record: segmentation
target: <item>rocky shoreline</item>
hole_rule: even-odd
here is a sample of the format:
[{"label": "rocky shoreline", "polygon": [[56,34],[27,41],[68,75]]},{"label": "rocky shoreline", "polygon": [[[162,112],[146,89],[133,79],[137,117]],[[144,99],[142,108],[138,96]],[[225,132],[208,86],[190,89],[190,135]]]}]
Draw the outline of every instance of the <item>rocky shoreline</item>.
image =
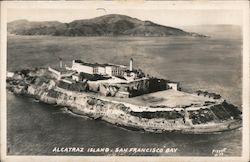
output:
[{"label": "rocky shoreline", "polygon": [[104,98],[92,93],[84,92],[77,92],[71,91],[57,87],[56,81],[48,77],[44,81],[40,79],[45,76],[34,72],[23,75],[17,75],[7,80],[7,89],[11,91],[15,94],[28,95],[48,104],[53,104],[66,107],[72,112],[79,115],[84,115],[96,119],[100,119],[112,124],[131,129],[142,130],[148,132],[160,133],[167,132],[174,132],[192,134],[214,133],[232,130],[242,127],[241,113],[238,108],[224,101],[214,104],[209,105],[204,108],[200,107],[199,110],[193,110],[189,107],[183,108],[179,112],[176,108],[171,111],[162,111],[148,112],[144,111],[140,112],[136,112],[135,105],[124,102],[113,101],[112,98]]}]

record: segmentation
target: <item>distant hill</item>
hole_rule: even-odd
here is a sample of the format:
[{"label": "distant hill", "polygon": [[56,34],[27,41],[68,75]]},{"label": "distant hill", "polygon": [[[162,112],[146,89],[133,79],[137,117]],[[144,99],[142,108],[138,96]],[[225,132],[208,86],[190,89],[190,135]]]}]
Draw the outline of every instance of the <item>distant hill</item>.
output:
[{"label": "distant hill", "polygon": [[204,36],[199,34],[186,32],[180,29],[161,25],[154,23],[150,21],[143,21],[138,19],[123,15],[113,14],[98,17],[90,19],[78,20],[73,21],[69,23],[63,23],[56,21],[51,21],[37,22],[25,20],[18,20],[8,23],[8,33],[12,34],[21,35],[42,35],[65,36],[200,36]]}]

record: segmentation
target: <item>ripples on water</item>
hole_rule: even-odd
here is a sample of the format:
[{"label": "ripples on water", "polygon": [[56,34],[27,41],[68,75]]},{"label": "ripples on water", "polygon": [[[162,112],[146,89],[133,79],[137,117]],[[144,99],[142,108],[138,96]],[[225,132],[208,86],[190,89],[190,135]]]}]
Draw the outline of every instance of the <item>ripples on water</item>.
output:
[{"label": "ripples on water", "polygon": [[[241,152],[241,130],[236,130],[219,134],[201,135],[194,135],[172,134],[171,133],[161,134],[146,133],[128,130],[110,124],[103,121],[94,120],[67,112],[67,109],[42,103],[36,103],[33,99],[15,95],[8,93],[8,107],[7,111],[8,115],[7,122],[7,128],[8,138],[7,143],[9,152],[7,153],[10,155],[51,155],[56,154],[52,152],[54,147],[90,147],[99,148],[103,147],[114,148],[118,147],[123,148],[140,148],[144,147],[151,148],[167,148],[174,147],[178,148],[177,153],[159,154],[158,155],[171,156],[211,156],[212,149],[220,149],[227,148],[225,155],[228,156],[240,156]],[[108,155],[104,153],[65,153],[67,155]],[[157,155],[154,153],[142,153],[132,154],[134,153],[125,154],[121,154],[118,155]],[[62,155],[63,153],[57,153],[58,155]]]}]

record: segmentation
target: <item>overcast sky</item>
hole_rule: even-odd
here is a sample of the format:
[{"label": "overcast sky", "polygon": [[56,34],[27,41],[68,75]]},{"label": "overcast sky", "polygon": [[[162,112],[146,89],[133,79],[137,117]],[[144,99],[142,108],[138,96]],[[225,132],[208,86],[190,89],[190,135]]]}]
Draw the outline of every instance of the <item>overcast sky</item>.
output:
[{"label": "overcast sky", "polygon": [[7,16],[7,21],[9,22],[15,20],[22,19],[26,19],[32,21],[54,21],[54,20],[62,22],[70,22],[74,20],[81,19],[87,19],[108,14],[122,14],[137,18],[143,20],[149,20],[159,24],[170,26],[185,26],[207,24],[226,24],[241,25],[242,21],[242,13],[238,10],[183,10],[149,9],[118,9],[120,10],[114,9],[110,9],[106,7],[105,10],[100,8],[84,9],[8,9]]}]

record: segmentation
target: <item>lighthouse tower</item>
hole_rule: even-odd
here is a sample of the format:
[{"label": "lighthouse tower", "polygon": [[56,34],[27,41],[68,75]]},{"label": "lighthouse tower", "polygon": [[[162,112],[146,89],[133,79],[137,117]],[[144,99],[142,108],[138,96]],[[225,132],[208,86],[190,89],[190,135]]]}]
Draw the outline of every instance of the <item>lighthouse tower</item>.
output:
[{"label": "lighthouse tower", "polygon": [[133,59],[131,57],[130,62],[129,70],[132,71],[133,71]]}]

